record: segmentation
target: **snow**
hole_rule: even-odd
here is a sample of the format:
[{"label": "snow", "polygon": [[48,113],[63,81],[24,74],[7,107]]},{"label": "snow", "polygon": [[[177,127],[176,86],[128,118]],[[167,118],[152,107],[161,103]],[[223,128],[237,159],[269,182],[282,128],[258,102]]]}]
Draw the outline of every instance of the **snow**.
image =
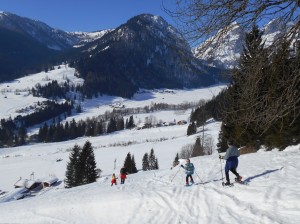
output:
[{"label": "snow", "polygon": [[75,86],[83,84],[83,79],[78,78],[74,75],[75,73],[75,69],[70,67],[67,65],[60,65],[59,68],[56,65],[55,69],[47,72],[42,72],[30,75],[20,78],[8,83],[0,83],[0,106],[1,104],[0,113],[0,118],[6,118],[10,117],[13,118],[18,115],[22,115],[24,114],[17,111],[21,109],[27,108],[34,105],[38,102],[44,101],[47,99],[40,97],[34,97],[30,94],[30,90],[38,83],[42,86],[55,80],[59,83],[69,82],[70,84]]},{"label": "snow", "polygon": [[[164,167],[157,171],[147,171],[128,176],[124,185],[110,186],[110,178],[105,176],[95,183],[70,189],[65,189],[61,187],[50,190],[44,194],[22,200],[0,203],[1,212],[0,217],[0,223],[59,223],[188,223],[271,223],[299,223],[300,219],[299,208],[300,189],[299,176],[300,161],[299,144],[282,152],[276,150],[269,152],[261,151],[257,153],[242,155],[238,171],[244,178],[250,182],[248,186],[236,184],[231,188],[221,187],[220,163],[215,152],[212,156],[205,156],[191,159],[196,168],[195,181],[200,184],[189,187],[183,186],[185,175],[180,166],[172,169],[166,168],[171,160],[170,155],[166,156],[167,162],[163,160],[159,152],[158,156],[159,162]],[[176,146],[175,142],[169,142],[168,145]]]},{"label": "snow", "polygon": [[[276,150],[270,151],[261,150],[256,153],[240,155],[238,171],[250,185],[236,184],[232,187],[222,187],[221,165],[223,172],[225,163],[218,160],[218,153],[215,148],[221,123],[211,120],[205,125],[205,133],[213,138],[213,154],[190,159],[197,171],[193,176],[196,184],[190,187],[185,187],[185,174],[183,169],[178,166],[171,169],[176,153],[185,145],[194,143],[197,137],[202,135],[202,126],[195,135],[187,136],[186,133],[188,124],[138,130],[136,129],[119,131],[112,134],[94,137],[83,137],[68,141],[55,143],[43,143],[0,149],[0,223],[108,223],[129,224],[154,223],[187,224],[210,223],[247,223],[281,224],[300,223],[300,172],[300,145],[291,146],[283,151]],[[83,112],[67,119],[82,119],[102,114],[107,110],[112,111],[114,107],[124,106],[128,108],[142,107],[161,102],[172,104],[177,104],[210,99],[226,86],[222,85],[203,89],[172,90],[168,89],[152,90],[140,90],[131,100],[113,96],[104,96],[83,102]],[[96,183],[65,189],[63,182],[71,148],[76,144],[82,146],[86,140],[90,141],[94,148],[97,165],[103,172]],[[8,98],[12,99],[9,104],[1,100],[1,118],[16,114],[14,109],[42,99],[35,99],[27,94],[16,95],[11,93],[16,89],[25,89],[39,82],[44,84],[45,72],[25,77],[17,82],[1,84],[0,89],[10,88],[12,92],[6,92]],[[134,155],[137,167],[141,170],[143,154],[150,152],[153,147],[160,169],[155,171],[140,171],[136,174],[129,175],[124,184],[115,186],[110,186],[111,173],[118,173],[128,152]],[[14,189],[14,185],[20,178],[29,179],[32,172],[37,180],[46,180],[53,176],[59,180],[56,186],[29,193],[24,199],[16,200],[25,189]],[[134,114],[134,120],[143,122],[146,117],[153,116],[166,122],[189,120],[191,109],[183,111],[162,111],[146,114]],[[47,72],[49,80],[55,78],[62,81],[65,74],[73,83],[81,83],[74,75],[75,71],[68,67]],[[113,168],[115,159],[117,168]],[[230,173],[231,181],[234,176]]]},{"label": "snow", "polygon": [[[216,67],[233,69],[235,67],[245,44],[245,30],[240,27],[238,23],[233,22],[229,31],[222,40],[215,40],[213,43],[211,38],[202,43],[193,50],[196,57],[205,61],[210,65]],[[289,23],[285,25],[280,19],[275,19],[264,25],[261,29],[263,32],[262,39],[266,47],[270,46],[273,43],[288,30],[292,27],[293,23]],[[212,44],[203,53],[201,49],[208,43]],[[300,38],[296,37],[295,40]]]}]

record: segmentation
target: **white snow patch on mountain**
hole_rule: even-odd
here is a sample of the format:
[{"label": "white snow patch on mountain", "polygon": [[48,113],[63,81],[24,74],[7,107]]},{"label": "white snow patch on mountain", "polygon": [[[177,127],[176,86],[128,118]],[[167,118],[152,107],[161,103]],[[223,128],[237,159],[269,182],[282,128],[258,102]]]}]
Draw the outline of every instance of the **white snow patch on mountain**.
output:
[{"label": "white snow patch on mountain", "polygon": [[40,97],[33,97],[31,93],[31,89],[35,87],[36,84],[43,86],[55,80],[60,84],[67,82],[75,86],[83,84],[83,79],[79,78],[75,76],[75,69],[70,67],[66,65],[55,66],[55,69],[47,72],[42,72],[34,74],[29,75],[15,80],[11,82],[0,83],[0,106],[1,104],[0,113],[0,118],[6,118],[10,117],[13,118],[19,115],[25,115],[17,111],[33,105],[39,102],[45,101],[47,99]]}]

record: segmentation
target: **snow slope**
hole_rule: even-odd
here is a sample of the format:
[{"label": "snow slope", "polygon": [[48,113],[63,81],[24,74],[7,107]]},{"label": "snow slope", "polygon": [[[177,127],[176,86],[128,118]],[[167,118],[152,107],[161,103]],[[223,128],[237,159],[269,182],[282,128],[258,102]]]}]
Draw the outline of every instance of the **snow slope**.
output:
[{"label": "snow slope", "polygon": [[[12,148],[0,148],[0,223],[103,223],[133,224],[164,223],[192,224],[201,223],[275,223],[281,224],[300,223],[300,176],[299,171],[300,145],[290,147],[283,151],[274,150],[268,153],[262,150],[257,153],[240,156],[239,172],[250,185],[236,185],[231,188],[222,187],[221,164],[223,172],[225,163],[220,163],[217,151],[210,155],[190,159],[196,167],[196,173],[194,177],[196,184],[190,187],[184,187],[185,175],[183,170],[180,166],[170,169],[175,156],[185,144],[193,144],[198,136],[202,134],[202,127],[196,135],[186,136],[187,124],[139,130],[134,129],[116,132],[112,134],[95,137],[84,137],[65,142],[42,144],[35,144]],[[96,99],[83,101],[83,112],[67,119],[83,119],[101,114],[108,110],[112,111],[114,106],[123,106],[127,108],[142,107],[160,102],[175,104],[198,101],[202,99],[209,99],[226,86],[218,86],[205,89],[183,90],[142,90],[130,100],[112,96],[103,96]],[[101,178],[95,183],[65,190],[63,182],[70,150],[75,144],[83,145],[88,139],[94,147],[97,166],[103,170]],[[8,96],[1,101],[0,117],[16,116],[14,109],[41,99],[31,99],[29,94],[13,94],[14,90],[27,87],[43,81],[44,73],[40,73],[25,78],[18,82],[1,84],[1,89],[11,88],[12,91],[4,91]],[[134,155],[137,167],[141,169],[143,155],[148,152],[153,148],[159,164],[160,169],[156,171],[141,171],[136,174],[129,175],[124,185],[110,186],[110,178],[112,173],[118,173],[128,152]],[[34,179],[46,178],[50,175],[57,177],[60,181],[57,185],[32,194],[24,199],[5,202],[7,198],[18,194],[13,185],[20,177],[29,178],[34,171]],[[167,122],[175,120],[189,120],[191,109],[183,111],[161,111],[148,114],[135,114],[134,118],[136,122],[150,115]],[[49,79],[64,80],[64,74],[75,82],[81,82],[74,75],[74,70],[66,67],[51,71],[47,74]],[[213,147],[217,142],[218,134],[221,123],[212,121],[205,126],[205,133],[213,139]],[[11,97],[10,104],[5,101]]]},{"label": "snow slope", "polygon": [[139,223],[186,223],[190,224],[195,223],[258,223],[269,224],[300,223],[300,197],[299,168],[300,153],[299,152],[299,145],[287,149],[282,152],[276,151],[267,152],[261,151],[255,154],[241,155],[240,160],[240,165],[238,170],[250,184],[248,186],[237,184],[232,188],[221,187],[220,163],[215,152],[212,156],[197,157],[191,160],[195,165],[197,174],[193,177],[198,184],[190,187],[183,186],[185,176],[182,169],[178,167],[172,169],[161,169],[157,171],[140,172],[129,176],[124,185],[110,186],[110,179],[103,178],[96,183],[69,189],[57,188],[47,193],[36,197],[8,203],[0,203],[0,223],[128,223],[132,224]]}]

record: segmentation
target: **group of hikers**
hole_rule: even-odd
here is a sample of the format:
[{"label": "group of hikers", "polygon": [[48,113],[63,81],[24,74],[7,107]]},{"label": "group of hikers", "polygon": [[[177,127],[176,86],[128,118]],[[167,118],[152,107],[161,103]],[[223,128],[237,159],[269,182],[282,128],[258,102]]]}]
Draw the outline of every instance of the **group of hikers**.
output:
[{"label": "group of hikers", "polygon": [[[123,166],[120,171],[120,174],[121,184],[124,184],[125,182],[126,177],[127,173],[127,171],[126,167]],[[118,179],[115,174],[114,172],[112,175],[111,186],[113,186],[113,184],[117,185],[117,179]]]},{"label": "group of hikers", "polygon": [[[231,185],[229,175],[229,171],[230,171],[236,176],[235,181],[239,182],[240,180],[241,182],[242,178],[237,172],[238,162],[238,158],[240,154],[238,148],[233,145],[233,141],[232,140],[228,140],[227,142],[228,146],[225,156],[218,155],[220,160],[222,159],[226,160],[225,169],[225,173],[226,181],[223,185],[227,186]],[[186,159],[186,163],[185,166],[181,165],[181,167],[185,169],[186,177],[186,185],[189,186],[189,183],[194,184],[194,181],[192,175],[194,174],[195,170],[194,164],[190,162],[190,159]],[[126,179],[127,171],[125,167],[122,167],[120,171],[121,184],[124,184]],[[117,185],[117,178],[113,172],[111,183],[111,187],[113,184]],[[190,183],[189,181],[190,178]]]},{"label": "group of hikers", "polygon": [[[235,181],[237,182],[241,182],[242,178],[237,172],[238,162],[238,158],[240,154],[238,148],[233,145],[233,141],[232,140],[228,140],[227,142],[228,148],[227,148],[225,156],[223,156],[219,155],[219,159],[223,159],[226,160],[225,169],[225,173],[226,181],[223,185],[227,186],[231,185],[229,175],[229,171],[230,171],[236,176]],[[189,161],[191,160],[187,158],[185,166],[181,165],[181,167],[185,169],[186,177],[186,185],[189,186],[189,178],[192,185],[194,182],[192,175],[194,174],[195,169],[194,165]]]}]

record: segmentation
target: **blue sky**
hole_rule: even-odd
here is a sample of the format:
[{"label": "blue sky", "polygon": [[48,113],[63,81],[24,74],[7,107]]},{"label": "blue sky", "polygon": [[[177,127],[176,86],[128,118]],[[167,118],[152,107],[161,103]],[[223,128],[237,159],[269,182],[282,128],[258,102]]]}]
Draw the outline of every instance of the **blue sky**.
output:
[{"label": "blue sky", "polygon": [[52,27],[67,31],[93,31],[111,28],[115,28],[134,16],[143,13],[149,13],[161,16],[166,19],[169,23],[173,23],[171,18],[166,14],[162,8],[162,1],[169,8],[174,7],[176,0],[0,0],[0,11],[7,11],[18,15],[41,21]]}]

